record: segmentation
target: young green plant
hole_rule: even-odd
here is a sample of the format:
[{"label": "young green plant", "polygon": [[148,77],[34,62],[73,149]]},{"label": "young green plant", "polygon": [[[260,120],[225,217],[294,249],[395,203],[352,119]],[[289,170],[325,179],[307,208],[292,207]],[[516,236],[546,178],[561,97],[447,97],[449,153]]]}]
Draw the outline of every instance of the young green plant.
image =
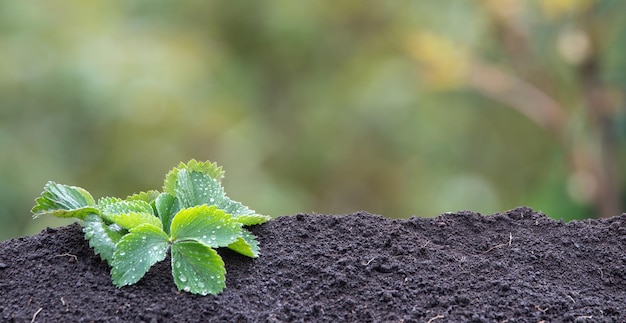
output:
[{"label": "young green plant", "polygon": [[186,164],[182,163],[167,174],[162,192],[154,191],[142,192],[123,199],[110,197],[102,198],[96,202],[86,190],[78,187],[48,182],[32,211],[35,217],[46,214],[67,218],[76,218],[82,223],[85,236],[96,253],[112,267],[111,272],[113,283],[119,287],[133,284],[140,280],[154,264],[164,260],[170,250],[173,279],[178,289],[200,295],[219,294],[225,287],[225,270],[223,261],[214,248],[226,247],[244,255],[255,258],[259,256],[259,247],[255,237],[245,226],[260,224],[270,219],[227,197],[221,184],[224,173],[215,163],[191,161]]}]

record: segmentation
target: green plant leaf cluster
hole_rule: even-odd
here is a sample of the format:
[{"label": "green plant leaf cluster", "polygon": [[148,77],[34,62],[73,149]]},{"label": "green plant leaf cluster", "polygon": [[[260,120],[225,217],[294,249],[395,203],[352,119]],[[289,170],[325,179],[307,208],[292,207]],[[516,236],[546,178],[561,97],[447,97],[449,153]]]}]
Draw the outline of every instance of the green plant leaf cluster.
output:
[{"label": "green plant leaf cluster", "polygon": [[179,290],[203,295],[220,293],[225,286],[225,270],[223,261],[214,248],[226,247],[244,255],[255,258],[259,256],[259,246],[254,235],[244,227],[269,221],[269,216],[258,214],[253,210],[227,197],[221,183],[225,171],[214,163],[192,160],[186,164],[182,163],[167,174],[162,192],[152,191],[138,193],[123,199],[112,197],[101,198],[96,202],[86,190],[78,187],[48,182],[32,210],[35,218],[45,214],[68,218],[75,218],[81,221],[86,238],[97,255],[110,264],[113,283],[119,287],[134,284],[142,278],[154,264],[164,260],[170,250],[174,282]]}]

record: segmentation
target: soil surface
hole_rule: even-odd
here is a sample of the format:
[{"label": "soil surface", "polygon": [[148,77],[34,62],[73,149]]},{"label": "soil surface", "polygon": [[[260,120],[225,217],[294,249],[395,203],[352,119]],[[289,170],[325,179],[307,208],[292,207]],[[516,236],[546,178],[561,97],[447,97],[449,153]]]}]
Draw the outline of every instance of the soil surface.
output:
[{"label": "soil surface", "polygon": [[393,220],[362,212],[345,216],[300,214],[276,219],[251,229],[261,243],[261,258],[251,259],[226,250],[219,250],[227,267],[227,287],[221,295],[204,297],[177,291],[172,278],[169,260],[155,265],[138,284],[118,289],[112,285],[108,267],[89,247],[78,224],[55,229],[47,229],[38,235],[4,241],[0,248],[0,322],[246,322],[251,321],[274,322],[477,322],[626,322],[626,214],[603,220],[574,221],[566,224],[549,218],[528,208],[519,208],[505,213],[485,216],[471,212],[451,213],[428,219]]}]

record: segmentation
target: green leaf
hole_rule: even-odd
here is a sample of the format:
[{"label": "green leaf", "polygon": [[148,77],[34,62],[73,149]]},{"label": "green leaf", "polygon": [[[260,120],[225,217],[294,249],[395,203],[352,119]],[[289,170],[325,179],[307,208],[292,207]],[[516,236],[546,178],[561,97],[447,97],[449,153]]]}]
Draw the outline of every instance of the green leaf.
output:
[{"label": "green leaf", "polygon": [[270,216],[258,214],[243,214],[245,215],[235,216],[235,220],[236,220],[241,223],[245,226],[248,226],[260,224],[264,223],[270,220],[271,218]]},{"label": "green leaf", "polygon": [[107,215],[114,214],[123,214],[133,212],[144,213],[148,213],[153,214],[153,210],[150,204],[144,201],[140,200],[128,201],[124,200],[120,200],[104,205],[102,208],[102,213]]},{"label": "green leaf", "polygon": [[79,187],[64,185],[50,181],[44,186],[44,190],[39,198],[35,199],[37,204],[32,208],[33,217],[37,217],[46,214],[50,214],[58,217],[67,218],[73,217],[80,219],[84,219],[87,214],[95,213],[99,213],[93,198],[87,191]]},{"label": "green leaf", "polygon": [[112,267],[111,274],[114,284],[119,287],[134,284],[142,278],[152,265],[165,259],[169,245],[169,237],[159,228],[150,224],[143,224],[132,229],[130,233],[124,236],[117,245],[117,249],[113,254],[111,265]]},{"label": "green leaf", "polygon": [[97,203],[98,208],[103,209],[110,205],[123,201],[122,199],[114,197],[102,197],[104,198],[100,198]]},{"label": "green leaf", "polygon": [[239,253],[253,258],[256,258],[260,255],[259,251],[259,247],[255,237],[252,233],[245,229],[242,229],[240,237],[233,243],[227,246],[228,248]]},{"label": "green leaf", "polygon": [[219,293],[225,288],[225,274],[226,272],[222,258],[218,255],[216,251],[207,246],[197,242],[191,241],[174,242],[171,249],[172,255],[172,272],[177,289],[201,295],[213,294],[214,295]]},{"label": "green leaf", "polygon": [[186,170],[180,170],[178,174],[177,184],[175,188],[176,196],[180,200],[181,207],[185,208],[204,204],[209,205],[215,205],[220,209],[224,210],[225,212],[234,216],[247,215],[254,215],[257,213],[240,203],[232,200],[226,196],[223,188],[219,182],[204,173],[194,172],[190,172]]},{"label": "green leaf", "polygon": [[197,172],[189,171],[183,169],[179,171],[175,188],[175,194],[183,208],[191,207],[204,204],[209,205],[215,205],[225,196],[224,191],[219,182],[209,176],[209,175]]},{"label": "green leaf", "polygon": [[131,201],[120,200],[116,201],[110,198],[110,200],[102,202],[102,217],[106,220],[110,222],[115,222],[114,217],[115,215],[124,214],[128,214],[132,212],[139,213],[143,213],[154,214],[154,210],[150,204],[144,201],[139,200]]},{"label": "green leaf", "polygon": [[171,170],[166,176],[163,191],[175,196],[177,195],[175,191],[177,186],[179,172],[182,170],[189,172],[194,172],[201,173],[207,175],[215,180],[219,183],[222,179],[224,175],[224,170],[223,172],[222,167],[218,167],[216,163],[204,162],[199,162],[193,159],[186,164],[180,162],[179,166]]},{"label": "green leaf", "polygon": [[115,231],[103,221],[101,217],[95,214],[89,214],[84,218],[83,231],[85,235],[85,239],[89,241],[89,245],[93,248],[95,253],[110,264],[112,259],[113,254],[116,249],[116,245],[122,237],[122,233]]},{"label": "green leaf", "polygon": [[179,203],[175,196],[168,193],[161,193],[157,198],[155,204],[158,215],[161,220],[165,232],[169,234],[171,223],[173,217],[180,209]]},{"label": "green leaf", "polygon": [[143,224],[152,224],[162,230],[162,224],[160,219],[154,215],[150,213],[139,213],[131,212],[127,214],[112,214],[109,216],[112,221],[122,227],[130,230]]},{"label": "green leaf", "polygon": [[200,167],[198,162],[192,161],[186,165],[183,164],[169,173],[164,186],[164,191],[174,196],[179,200],[181,209],[204,204],[209,205],[216,205],[221,209],[234,216],[250,215],[240,221],[248,226],[249,225],[265,222],[270,218],[257,213],[246,206],[227,197],[221,184],[220,180],[223,174],[222,170],[214,164],[204,163]]},{"label": "green leaf", "polygon": [[231,199],[224,195],[219,199],[215,199],[217,200],[216,204],[219,208],[224,210],[228,213],[236,217],[247,215],[253,216],[257,215],[255,211],[251,209],[239,202],[231,200]]},{"label": "green leaf", "polygon": [[150,204],[152,204],[156,199],[160,193],[159,191],[155,190],[149,190],[151,191],[137,193],[129,196],[125,199],[128,201],[136,201],[138,200],[146,202]]},{"label": "green leaf", "polygon": [[195,240],[211,247],[218,247],[227,246],[235,241],[240,235],[241,228],[242,224],[236,221],[228,214],[214,206],[202,205],[181,210],[174,216],[171,226],[171,237],[173,241]]}]

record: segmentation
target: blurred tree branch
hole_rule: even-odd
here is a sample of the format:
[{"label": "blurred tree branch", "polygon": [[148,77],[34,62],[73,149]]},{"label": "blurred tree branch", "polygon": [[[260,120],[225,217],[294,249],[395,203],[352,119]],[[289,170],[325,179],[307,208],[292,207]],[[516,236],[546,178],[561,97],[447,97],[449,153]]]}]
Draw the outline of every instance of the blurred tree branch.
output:
[{"label": "blurred tree branch", "polygon": [[[600,75],[598,42],[600,38],[594,25],[593,1],[552,2],[546,1],[542,8],[547,16],[552,19],[557,19],[559,15],[573,12],[579,15],[584,25],[583,30],[576,34],[575,42],[562,51],[563,57],[577,68],[583,104],[587,115],[586,123],[589,130],[586,141],[570,140],[571,135],[568,131],[568,123],[573,120],[571,109],[569,114],[550,94],[533,85],[493,67],[480,62],[472,64],[473,69],[468,78],[469,85],[482,94],[495,100],[499,101],[516,110],[555,135],[568,153],[571,170],[570,183],[578,186],[594,206],[599,217],[607,217],[619,214],[623,211],[621,178],[619,168],[618,143],[613,131],[613,123],[619,103],[611,93],[610,86],[602,81]],[[523,12],[518,6],[513,10],[503,10],[492,1],[490,6],[493,20],[504,49],[514,66],[525,66],[530,60],[527,48],[531,41],[528,32],[515,23]],[[541,79],[543,75],[528,75],[529,78]]]},{"label": "blurred tree branch", "polygon": [[[490,19],[495,38],[511,71],[472,54],[464,47],[444,37],[422,30],[409,41],[409,51],[421,65],[427,78],[427,84],[440,91],[465,86],[520,113],[555,137],[565,152],[570,175],[567,181],[571,196],[579,201],[593,205],[599,218],[620,214],[623,209],[622,195],[623,187],[619,164],[619,152],[620,144],[614,129],[621,99],[601,77],[599,43],[602,39],[598,25],[602,24],[601,18],[594,14],[594,0],[564,2],[560,1],[545,1],[537,8],[543,16],[557,27],[557,33],[554,50],[558,50],[562,60],[572,68],[580,91],[578,101],[586,118],[580,120],[577,106],[568,106],[552,93],[561,89],[546,86],[555,83],[549,71],[538,65],[532,49],[536,44],[528,23],[523,23],[528,3],[505,0],[483,0],[483,4]],[[574,15],[581,26],[572,29],[572,24],[560,23],[559,18]],[[582,128],[576,128],[575,124],[581,121],[585,124]],[[574,99],[566,104],[571,105]]]},{"label": "blurred tree branch", "polygon": [[560,104],[538,88],[492,65],[488,65],[482,62],[474,61],[471,65],[467,79],[467,85],[483,95],[499,102],[517,111],[562,140],[564,135],[567,116],[565,111]]}]

